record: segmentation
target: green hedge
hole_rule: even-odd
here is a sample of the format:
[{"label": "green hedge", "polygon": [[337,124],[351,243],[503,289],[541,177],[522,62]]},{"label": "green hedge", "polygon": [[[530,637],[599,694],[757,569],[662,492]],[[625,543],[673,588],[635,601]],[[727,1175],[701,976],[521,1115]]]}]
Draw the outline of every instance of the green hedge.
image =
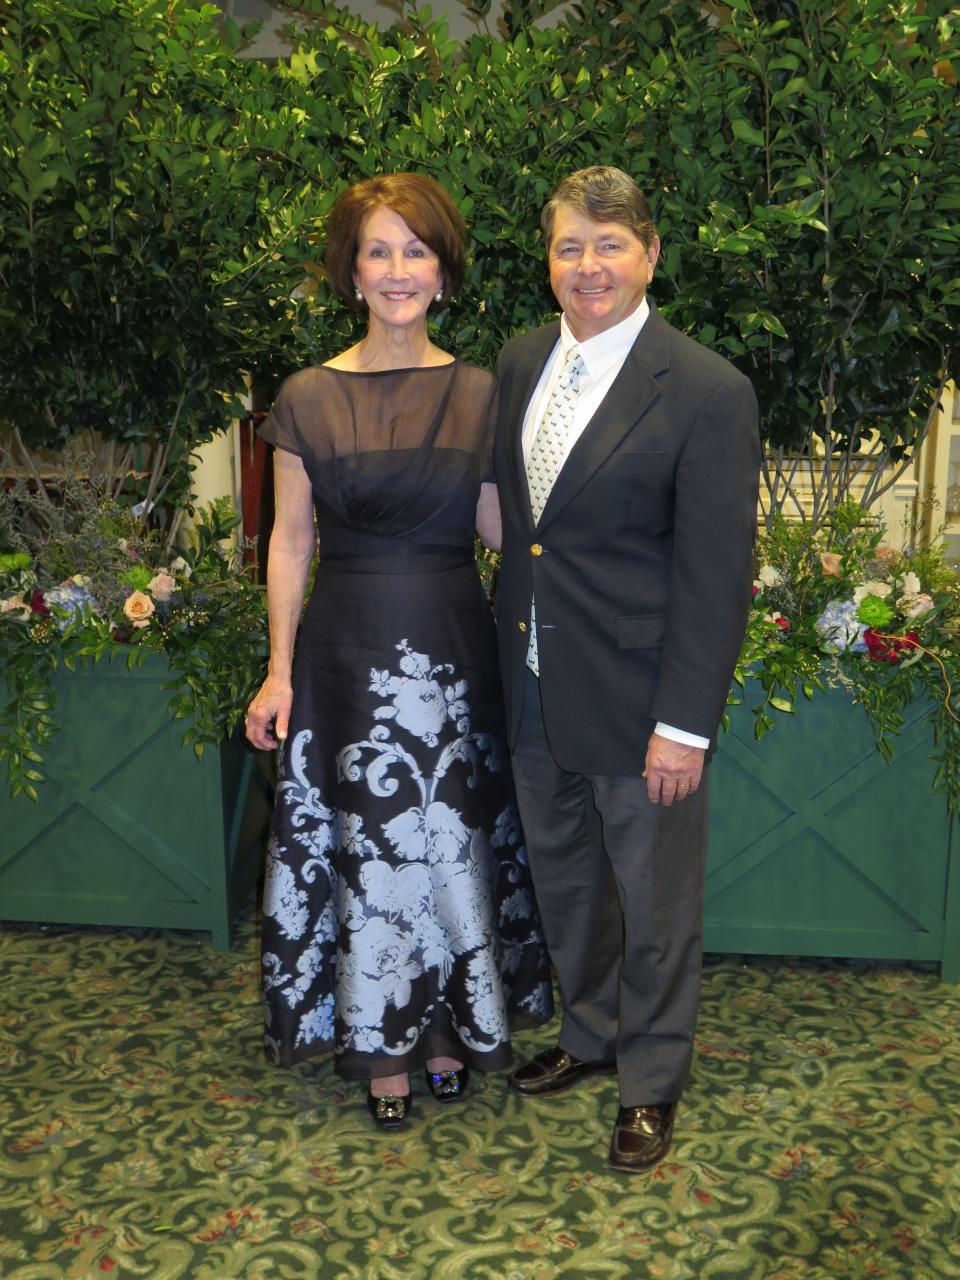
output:
[{"label": "green hedge", "polygon": [[367,174],[413,168],[436,175],[454,194],[472,227],[473,251],[463,296],[437,319],[439,341],[488,366],[506,337],[552,314],[537,230],[538,212],[552,184],[579,165],[614,162],[629,170],[652,197],[665,247],[652,292],[671,321],[732,357],[757,384],[768,442],[793,447],[818,434],[842,449],[876,430],[894,458],[916,444],[944,370],[956,359],[960,284],[960,119],[956,110],[958,9],[940,0],[917,6],[869,0],[828,7],[820,0],[728,1],[722,21],[705,18],[698,1],[585,0],[559,28],[544,32],[529,24],[530,4],[507,9],[508,40],[478,34],[459,47],[425,9],[384,33],[331,6],[306,1],[288,6],[321,21],[304,28],[289,66],[236,58],[242,34],[212,8],[174,0],[23,0],[0,7],[0,415],[32,445],[60,442],[88,426],[122,439],[176,433],[190,444],[221,428],[235,410],[245,370],[269,391],[284,371],[331,354],[351,341],[357,321],[331,300],[318,277],[324,215],[343,186]]}]

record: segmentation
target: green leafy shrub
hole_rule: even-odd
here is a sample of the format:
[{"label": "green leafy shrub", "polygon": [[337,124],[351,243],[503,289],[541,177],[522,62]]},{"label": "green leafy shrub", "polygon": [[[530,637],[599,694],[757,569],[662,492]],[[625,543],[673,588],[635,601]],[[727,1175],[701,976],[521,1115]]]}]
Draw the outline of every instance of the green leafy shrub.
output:
[{"label": "green leafy shrub", "polygon": [[256,155],[236,144],[251,131],[257,93],[273,79],[264,65],[234,58],[239,31],[227,23],[223,36],[214,6],[146,0],[91,0],[79,6],[52,0],[25,0],[0,8],[0,298],[0,425],[11,464],[33,471],[31,453],[82,437],[103,474],[121,479],[125,491],[155,523],[171,520],[171,512],[189,502],[189,452],[237,417],[252,356],[269,364],[273,309],[253,274],[231,280],[224,275],[224,263],[263,233]]},{"label": "green leafy shrub", "polygon": [[[664,245],[652,291],[668,320],[728,356],[752,379],[760,399],[768,512],[798,512],[803,500],[815,523],[851,495],[868,508],[895,479],[927,434],[946,378],[956,369],[960,302],[960,131],[956,110],[960,12],[946,0],[907,6],[881,0],[826,6],[819,0],[737,0],[713,13],[698,0],[581,0],[555,30],[541,31],[530,20],[553,5],[508,4],[505,41],[478,34],[458,50],[428,11],[406,10],[399,26],[383,33],[318,0],[299,0],[287,7],[325,19],[300,35],[299,51],[280,74],[309,120],[319,126],[327,152],[319,166],[337,188],[368,173],[411,167],[431,172],[453,192],[470,223],[474,254],[463,297],[440,318],[442,337],[461,354],[490,366],[505,338],[556,313],[546,282],[537,216],[557,180],[584,164],[617,164],[629,170],[651,197]],[[319,358],[346,342],[354,329],[319,288],[317,309],[305,309],[297,324]]]},{"label": "green leafy shrub", "polygon": [[91,428],[136,445],[149,431],[170,444],[160,472],[234,414],[246,371],[268,397],[282,372],[329,356],[356,338],[358,321],[326,292],[319,266],[325,215],[342,187],[368,174],[412,168],[435,175],[455,196],[471,227],[473,251],[462,296],[436,318],[439,341],[489,368],[505,338],[554,314],[538,232],[539,211],[555,181],[583,164],[620,163],[650,192],[664,246],[653,291],[671,322],[730,356],[755,382],[761,403],[771,512],[790,505],[804,482],[816,521],[852,493],[867,507],[921,442],[957,350],[960,155],[956,103],[958,10],[946,0],[916,6],[870,0],[829,7],[816,0],[735,0],[714,16],[697,0],[582,0],[553,31],[530,25],[547,4],[508,4],[505,41],[480,33],[459,47],[429,10],[409,9],[385,32],[334,6],[307,0],[285,6],[315,22],[293,28],[299,43],[290,61],[271,66],[234,57],[242,35],[211,7],[179,0],[90,0],[81,10],[49,0],[20,0],[0,21],[0,89],[10,109],[0,119],[0,416],[37,445]]}]

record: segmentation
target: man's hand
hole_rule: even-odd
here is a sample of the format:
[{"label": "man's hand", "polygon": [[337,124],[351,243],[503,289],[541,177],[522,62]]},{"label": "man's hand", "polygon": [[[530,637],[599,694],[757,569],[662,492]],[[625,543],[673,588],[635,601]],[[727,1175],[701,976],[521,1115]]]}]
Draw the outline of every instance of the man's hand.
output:
[{"label": "man's hand", "polygon": [[652,803],[661,803],[669,807],[675,800],[681,801],[698,789],[702,774],[705,756],[704,748],[686,745],[653,733],[649,740],[643,776],[647,782],[648,794]]}]

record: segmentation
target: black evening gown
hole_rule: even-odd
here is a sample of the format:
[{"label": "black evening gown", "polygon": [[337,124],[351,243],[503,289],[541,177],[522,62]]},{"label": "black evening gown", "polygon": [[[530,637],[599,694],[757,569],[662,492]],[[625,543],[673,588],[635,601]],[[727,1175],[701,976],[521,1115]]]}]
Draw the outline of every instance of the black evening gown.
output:
[{"label": "black evening gown", "polygon": [[484,371],[456,362],[443,366],[360,373],[315,366],[287,379],[260,431],[266,441],[300,456],[312,484],[320,549],[319,568],[295,645],[292,718],[282,760],[267,864],[262,933],[267,1052],[281,1065],[333,1053],[340,1074],[360,1080],[402,1072],[445,1054],[484,1070],[510,1066],[509,1030],[552,1017],[549,971],[524,851],[505,746],[491,610],[481,588],[473,557],[474,522],[480,484],[489,468],[494,380]]}]

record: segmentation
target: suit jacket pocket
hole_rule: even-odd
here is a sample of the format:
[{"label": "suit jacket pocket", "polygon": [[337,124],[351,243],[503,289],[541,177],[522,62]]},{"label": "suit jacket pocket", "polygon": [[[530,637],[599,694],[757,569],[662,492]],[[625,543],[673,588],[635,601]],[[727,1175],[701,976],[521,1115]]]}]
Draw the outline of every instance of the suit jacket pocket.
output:
[{"label": "suit jacket pocket", "polygon": [[618,645],[621,649],[659,647],[664,641],[664,619],[662,614],[653,615],[622,617],[616,619],[616,625]]}]

